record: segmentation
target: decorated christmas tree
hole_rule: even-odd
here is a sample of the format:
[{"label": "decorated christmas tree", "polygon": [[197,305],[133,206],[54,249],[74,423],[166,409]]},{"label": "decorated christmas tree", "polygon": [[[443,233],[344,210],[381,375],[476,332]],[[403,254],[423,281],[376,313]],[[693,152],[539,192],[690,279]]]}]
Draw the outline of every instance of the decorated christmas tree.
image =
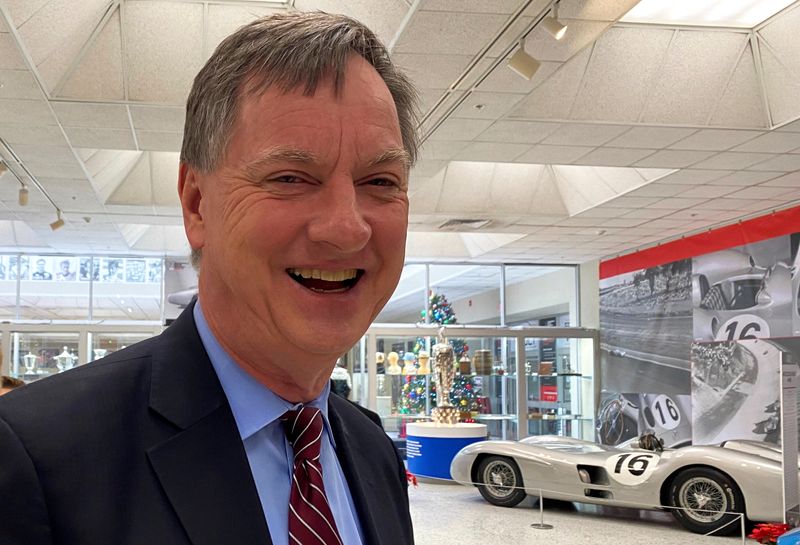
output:
[{"label": "decorated christmas tree", "polygon": [[[409,414],[420,414],[425,412],[427,407],[426,375],[406,376],[402,391],[403,397],[401,412]],[[463,412],[469,412],[477,409],[476,397],[481,394],[480,389],[475,385],[472,376],[456,374],[450,396],[451,403]],[[457,324],[457,319],[453,310],[445,295],[431,292],[430,297],[430,323],[445,325]],[[453,348],[457,360],[467,353],[469,348],[463,339],[447,339]],[[435,406],[437,393],[435,381],[431,381],[429,391],[431,408]],[[428,349],[425,338],[421,337],[416,340],[414,353],[418,354],[420,350]],[[425,322],[426,310],[421,310],[421,323]]]}]

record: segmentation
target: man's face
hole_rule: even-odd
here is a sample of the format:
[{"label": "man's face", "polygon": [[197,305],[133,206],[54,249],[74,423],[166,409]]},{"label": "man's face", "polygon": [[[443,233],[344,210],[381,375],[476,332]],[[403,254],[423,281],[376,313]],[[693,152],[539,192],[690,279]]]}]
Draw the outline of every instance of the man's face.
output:
[{"label": "man's face", "polygon": [[[335,97],[330,78],[322,81],[313,96],[304,96],[300,90],[284,94],[272,87],[259,96],[243,96],[239,113],[224,158],[212,174],[195,173],[200,194],[198,223],[187,223],[187,233],[193,248],[203,248],[199,295],[210,321],[228,349],[235,339],[237,350],[270,355],[276,350],[337,357],[359,339],[394,291],[402,269],[407,226],[407,162],[392,96],[375,70],[359,56],[350,57],[340,95]],[[188,203],[182,197],[185,218]]]},{"label": "man's face", "polygon": [[68,261],[65,261],[61,262],[60,267],[62,274],[68,274],[70,269],[70,265]]},{"label": "man's face", "polygon": [[37,269],[39,272],[43,272],[46,264],[44,260],[38,260],[37,263]]}]

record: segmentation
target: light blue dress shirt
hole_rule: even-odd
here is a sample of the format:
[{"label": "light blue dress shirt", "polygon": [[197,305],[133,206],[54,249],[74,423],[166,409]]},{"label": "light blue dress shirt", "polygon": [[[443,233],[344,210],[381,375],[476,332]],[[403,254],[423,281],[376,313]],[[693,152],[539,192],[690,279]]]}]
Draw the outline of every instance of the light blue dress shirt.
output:
[{"label": "light blue dress shirt", "polygon": [[[194,308],[194,316],[198,332],[231,407],[247,456],[273,544],[288,545],[288,517],[293,455],[291,446],[286,439],[279,418],[288,410],[297,408],[300,404],[293,404],[281,398],[244,371],[225,351],[211,332],[198,301]],[[352,499],[343,473],[335,453],[335,444],[328,420],[329,383],[318,398],[306,404],[319,408],[324,416],[325,430],[321,447],[321,460],[325,490],[343,545],[362,545],[361,532]]]}]

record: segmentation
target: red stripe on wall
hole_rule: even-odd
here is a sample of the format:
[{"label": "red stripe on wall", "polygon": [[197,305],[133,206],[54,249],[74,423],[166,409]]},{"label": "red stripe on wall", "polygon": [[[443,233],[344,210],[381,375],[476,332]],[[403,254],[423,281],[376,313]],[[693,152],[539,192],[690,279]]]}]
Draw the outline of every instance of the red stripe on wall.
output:
[{"label": "red stripe on wall", "polygon": [[699,234],[683,238],[630,254],[601,262],[599,271],[600,279],[607,278],[633,271],[671,262],[784,235],[800,232],[800,206],[798,206]]}]

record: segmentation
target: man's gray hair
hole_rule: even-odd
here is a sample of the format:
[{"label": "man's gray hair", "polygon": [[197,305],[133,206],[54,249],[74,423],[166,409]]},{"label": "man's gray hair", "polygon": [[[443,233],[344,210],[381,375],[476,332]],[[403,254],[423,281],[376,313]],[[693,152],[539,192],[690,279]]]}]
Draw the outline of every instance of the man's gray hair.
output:
[{"label": "man's gray hair", "polygon": [[180,160],[202,172],[212,172],[224,155],[237,116],[242,93],[257,95],[274,85],[286,93],[301,88],[306,95],[312,95],[321,79],[332,73],[336,92],[341,88],[348,56],[353,53],[360,55],[374,67],[387,86],[395,102],[404,146],[413,164],[418,148],[416,105],[417,93],[408,79],[390,60],[389,53],[373,32],[362,24],[349,17],[318,12],[285,12],[258,19],[244,26],[222,41],[195,78],[187,103],[185,126]]},{"label": "man's gray hair", "polygon": [[[273,85],[287,93],[301,87],[306,95],[313,95],[320,81],[328,75],[333,75],[335,91],[340,91],[348,56],[355,52],[372,65],[388,87],[396,107],[403,144],[413,165],[418,153],[417,116],[417,92],[409,80],[391,61],[387,50],[371,30],[350,17],[319,12],[285,12],[258,19],[244,26],[222,41],[195,78],[188,100],[180,160],[202,172],[212,172],[224,156],[238,113],[241,98],[244,93],[257,95]],[[194,268],[199,269],[200,251],[193,249],[191,258]]]}]

